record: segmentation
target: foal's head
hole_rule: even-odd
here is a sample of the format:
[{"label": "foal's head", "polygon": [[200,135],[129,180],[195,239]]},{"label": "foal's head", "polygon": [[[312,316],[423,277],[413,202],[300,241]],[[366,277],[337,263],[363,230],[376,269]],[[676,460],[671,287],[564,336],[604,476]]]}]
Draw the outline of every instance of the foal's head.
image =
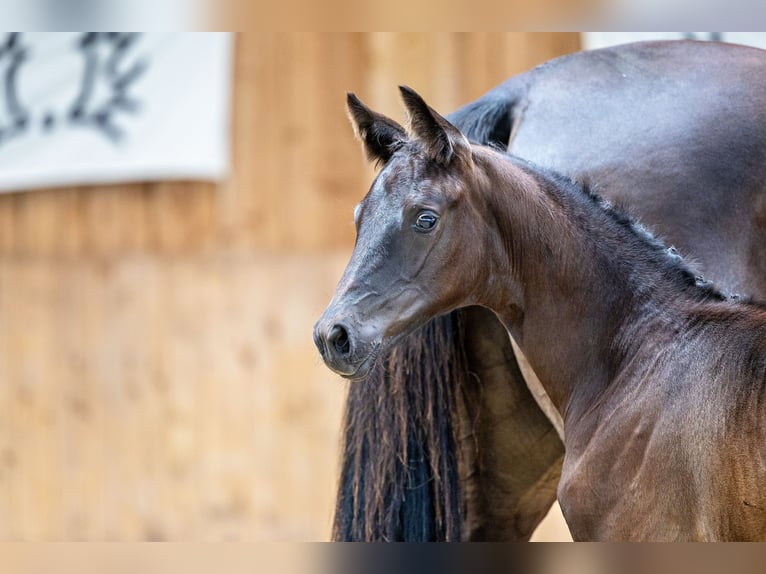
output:
[{"label": "foal's head", "polygon": [[437,315],[472,303],[484,250],[476,227],[482,225],[472,194],[476,176],[471,146],[459,130],[428,106],[414,91],[403,87],[401,92],[410,117],[412,137],[394,121],[369,109],[352,94],[348,95],[348,110],[353,125],[370,159],[382,164],[382,169],[354,213],[357,237],[354,251],[330,305],[315,326],[314,339],[329,368],[350,379],[363,379],[378,356],[398,340]]}]

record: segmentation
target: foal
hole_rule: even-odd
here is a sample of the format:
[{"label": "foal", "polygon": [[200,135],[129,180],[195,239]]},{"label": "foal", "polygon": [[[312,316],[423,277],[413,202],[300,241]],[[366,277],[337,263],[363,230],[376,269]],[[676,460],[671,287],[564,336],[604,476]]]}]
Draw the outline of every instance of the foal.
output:
[{"label": "foal", "polygon": [[727,299],[692,273],[678,256],[582,188],[521,161],[473,144],[410,89],[401,88],[414,139],[394,121],[372,111],[349,94],[349,113],[369,157],[385,164],[354,215],[358,233],[353,255],[329,306],[315,327],[315,341],[328,367],[351,380],[363,378],[380,353],[432,317],[470,304],[491,308],[519,344],[564,419],[566,454],[558,493],[562,509],[575,540],[766,540],[766,457],[764,419],[766,407],[766,308]]}]

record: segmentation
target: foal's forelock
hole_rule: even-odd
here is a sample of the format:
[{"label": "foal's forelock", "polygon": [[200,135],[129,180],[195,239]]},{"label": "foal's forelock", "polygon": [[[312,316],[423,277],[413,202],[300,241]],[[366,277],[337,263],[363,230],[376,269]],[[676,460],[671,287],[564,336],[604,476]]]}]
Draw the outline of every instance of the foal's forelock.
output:
[{"label": "foal's forelock", "polygon": [[434,161],[427,153],[422,143],[418,140],[412,140],[403,145],[383,167],[373,183],[367,195],[358,206],[359,213],[355,213],[355,218],[360,224],[362,212],[381,204],[387,198],[401,200],[401,204],[390,205],[392,209],[400,209],[407,203],[427,203],[429,200],[448,205],[463,195],[465,186],[473,181],[473,170],[472,161],[456,155],[447,166]]}]

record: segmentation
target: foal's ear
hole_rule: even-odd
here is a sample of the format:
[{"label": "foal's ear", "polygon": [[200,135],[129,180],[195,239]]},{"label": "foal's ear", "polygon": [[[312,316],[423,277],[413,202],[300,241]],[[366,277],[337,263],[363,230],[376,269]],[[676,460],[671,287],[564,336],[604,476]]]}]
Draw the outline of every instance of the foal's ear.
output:
[{"label": "foal's ear", "polygon": [[403,127],[393,120],[368,108],[352,93],[347,93],[347,106],[348,114],[356,134],[362,142],[368,159],[374,161],[387,162],[393,154],[399,148],[407,141],[408,137]]},{"label": "foal's ear", "polygon": [[402,97],[410,118],[410,124],[412,132],[424,145],[429,156],[438,163],[447,166],[455,156],[470,159],[470,144],[460,130],[453,125],[429,106],[425,102],[421,96],[407,86],[400,86]]}]

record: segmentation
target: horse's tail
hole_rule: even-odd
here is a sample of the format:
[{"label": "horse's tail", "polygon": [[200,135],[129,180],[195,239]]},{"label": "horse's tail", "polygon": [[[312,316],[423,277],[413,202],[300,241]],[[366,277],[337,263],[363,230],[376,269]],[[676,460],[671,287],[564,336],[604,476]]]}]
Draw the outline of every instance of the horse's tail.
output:
[{"label": "horse's tail", "polygon": [[469,375],[460,334],[459,316],[453,313],[431,321],[396,347],[388,358],[379,362],[365,381],[351,384],[346,407],[342,467],[332,539],[344,541],[448,541],[461,539],[462,516],[455,427],[457,393],[460,385]]},{"label": "horse's tail", "polygon": [[[344,419],[341,472],[332,536],[339,541],[403,540],[410,541],[442,541],[463,539],[467,534],[461,530],[465,515],[464,494],[461,490],[457,444],[459,439],[458,401],[463,401],[459,390],[472,383],[465,351],[461,312],[457,311],[434,320],[401,342],[388,357],[379,362],[365,381],[350,384]],[[514,103],[519,100],[520,84],[513,78],[447,117],[470,139],[479,143],[507,146],[512,128]]]},{"label": "horse's tail", "polygon": [[508,145],[514,124],[518,120],[520,106],[526,90],[523,80],[523,76],[515,76],[485,94],[478,99],[463,106],[448,116],[447,119],[459,128],[469,140],[485,145],[493,145],[506,149]]}]

